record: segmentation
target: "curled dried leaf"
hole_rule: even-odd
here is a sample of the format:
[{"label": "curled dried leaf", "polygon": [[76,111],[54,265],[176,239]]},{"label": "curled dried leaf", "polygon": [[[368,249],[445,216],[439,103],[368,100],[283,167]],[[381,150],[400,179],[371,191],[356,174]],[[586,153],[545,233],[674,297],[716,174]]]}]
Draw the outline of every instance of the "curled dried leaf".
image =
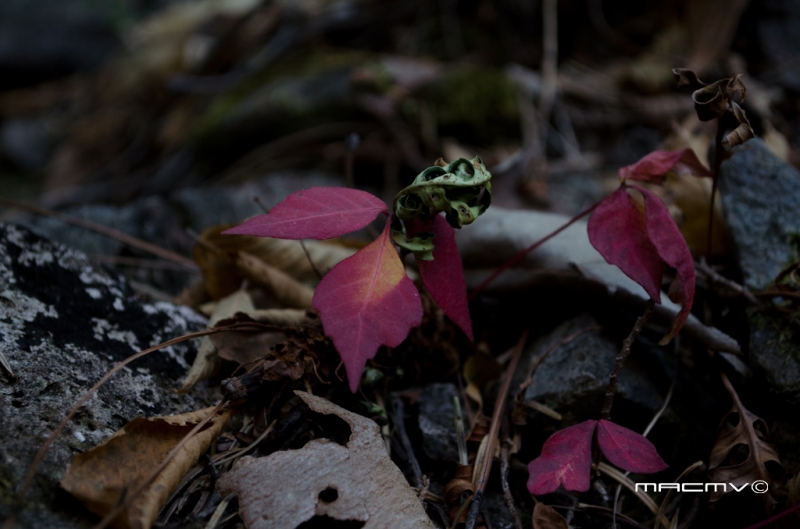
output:
[{"label": "curled dried leaf", "polygon": [[732,112],[739,124],[733,131],[726,135],[722,142],[724,147],[728,149],[741,144],[755,137],[754,132],[749,121],[746,116],[745,112],[737,103],[732,103]]},{"label": "curled dried leaf", "polygon": [[469,500],[475,492],[476,488],[472,481],[473,465],[457,465],[454,473],[454,477],[445,485],[444,492],[444,498],[449,510],[448,514],[451,519],[458,517],[458,523],[466,523],[467,509],[463,508],[463,504]]},{"label": "curled dried leaf", "polygon": [[728,111],[729,101],[722,86],[727,84],[728,79],[724,79],[699,89],[692,94],[692,98],[694,102],[695,110],[700,121],[709,121],[721,117]]},{"label": "curled dried leaf", "polygon": [[701,81],[700,81],[696,73],[692,70],[684,68],[673,68],[672,71],[675,77],[677,87],[682,87],[687,86],[693,90],[696,90],[707,85]]}]

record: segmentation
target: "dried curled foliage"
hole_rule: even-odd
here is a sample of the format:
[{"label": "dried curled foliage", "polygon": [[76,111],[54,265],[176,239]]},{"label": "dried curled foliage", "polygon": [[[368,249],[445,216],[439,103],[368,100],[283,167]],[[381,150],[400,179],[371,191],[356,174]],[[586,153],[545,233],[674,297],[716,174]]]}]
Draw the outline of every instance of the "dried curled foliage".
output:
[{"label": "dried curled foliage", "polygon": [[[286,336],[285,340],[266,350],[257,363],[251,363],[246,373],[223,380],[220,389],[226,399],[235,400],[246,398],[263,385],[267,383],[288,380],[296,381],[304,377],[321,377],[318,359],[325,356],[326,352],[333,353],[329,340],[325,337],[318,319],[309,317],[303,326],[285,330]],[[322,369],[324,375],[330,375],[326,369]]]},{"label": "dried curled foliage", "polygon": [[754,132],[744,111],[733,98],[738,94],[740,102],[744,101],[747,89],[742,79],[743,75],[739,74],[731,78],[724,78],[710,84],[702,83],[694,71],[682,68],[674,68],[673,72],[676,79],[677,86],[687,86],[694,90],[692,96],[698,118],[702,121],[709,121],[715,119],[731,119],[733,131],[726,135],[723,141],[725,148],[730,148],[743,143],[754,137]]},{"label": "dried curled foliage", "polygon": [[[63,488],[76,497],[91,511],[102,516],[107,514],[126,499],[126,495],[146,480],[155,467],[159,465],[167,455],[213,408],[209,408],[175,416],[134,419],[100,445],[75,457],[69,467],[61,484]],[[232,414],[229,409],[215,417],[191,439],[150,485],[124,509],[114,522],[115,528],[145,529],[151,527],[161,509],[186,473],[197,461],[217,436]]]},{"label": "dried curled foliage", "polygon": [[[710,454],[708,476],[709,482],[720,483],[729,483],[736,487],[745,486],[749,488],[755,482],[760,481],[768,484],[768,491],[757,495],[763,503],[764,513],[771,514],[776,505],[780,503],[784,494],[783,486],[786,482],[786,472],[774,447],[770,444],[768,428],[764,420],[758,417],[745,408],[727,377],[723,374],[723,381],[733,400],[733,407],[723,418],[718,429],[717,439]],[[712,508],[727,492],[714,489],[710,494],[708,505]]]},{"label": "dried curled foliage", "polygon": [[555,509],[539,501],[534,508],[532,517],[532,521],[534,529],[568,529],[569,526],[565,518],[558,513]]}]

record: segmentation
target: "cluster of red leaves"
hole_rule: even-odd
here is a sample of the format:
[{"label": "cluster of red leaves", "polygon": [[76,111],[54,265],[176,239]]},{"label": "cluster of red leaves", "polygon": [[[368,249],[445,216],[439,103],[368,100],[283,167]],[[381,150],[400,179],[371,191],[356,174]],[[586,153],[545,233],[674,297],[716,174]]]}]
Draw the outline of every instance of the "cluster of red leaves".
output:
[{"label": "cluster of red leaves", "polygon": [[[404,266],[392,243],[388,208],[380,199],[364,191],[345,188],[318,187],[292,194],[266,214],[255,217],[223,233],[291,239],[326,239],[336,237],[364,228],[381,213],[387,214],[387,223],[381,235],[366,247],[338,264],[326,274],[315,290],[312,306],[319,311],[326,334],[332,338],[345,366],[351,391],[355,392],[367,360],[373,357],[381,345],[396,347],[405,339],[411,328],[420,324],[423,310],[417,289],[406,275]],[[466,286],[453,228],[440,215],[426,221],[417,220],[407,223],[406,228],[412,234],[423,231],[434,233],[433,261],[418,261],[423,283],[431,296],[448,316],[472,339],[472,327],[467,303]]]},{"label": "cluster of red leaves", "polygon": [[[627,184],[630,179],[661,185],[669,172],[699,176],[713,176],[689,148],[678,151],[656,151],[619,170],[621,187],[597,205],[588,224],[589,240],[606,261],[617,266],[628,276],[639,284],[655,302],[660,303],[664,263],[675,270],[677,276],[668,293],[670,299],[683,305],[670,330],[659,344],[665,345],[679,332],[689,315],[695,292],[695,272],[692,257],[685,241],[664,203],[652,192],[639,186]],[[528,489],[533,495],[552,493],[562,484],[567,490],[584,491],[589,489],[592,458],[592,443],[596,429],[598,446],[610,462],[628,471],[640,473],[651,473],[664,470],[667,466],[649,441],[639,434],[606,420],[589,420],[557,432],[545,442],[541,455],[530,463]],[[634,189],[642,195],[644,204],[639,204],[629,193]]]},{"label": "cluster of red leaves", "polygon": [[599,448],[609,461],[625,470],[640,473],[653,473],[666,469],[667,465],[658,454],[654,446],[643,436],[633,431],[606,420],[588,420],[559,431],[552,435],[544,444],[541,455],[529,463],[529,478],[527,486],[532,495],[541,495],[551,493],[561,485],[568,490],[586,492],[590,486],[592,455],[592,443],[596,429]]},{"label": "cluster of red leaves", "polygon": [[[671,300],[682,305],[682,309],[676,317],[670,330],[659,343],[664,346],[680,331],[690,312],[695,292],[695,271],[691,254],[685,241],[664,203],[652,192],[639,186],[627,184],[630,179],[661,185],[669,171],[698,176],[711,176],[709,170],[705,168],[690,148],[678,151],[658,151],[651,153],[635,163],[618,170],[622,186],[598,205],[588,223],[588,231],[590,242],[609,263],[617,266],[628,276],[639,284],[656,303],[661,303],[661,287],[664,263],[675,270],[677,275],[668,293]],[[644,209],[631,197],[630,190],[636,190],[643,196]]]}]

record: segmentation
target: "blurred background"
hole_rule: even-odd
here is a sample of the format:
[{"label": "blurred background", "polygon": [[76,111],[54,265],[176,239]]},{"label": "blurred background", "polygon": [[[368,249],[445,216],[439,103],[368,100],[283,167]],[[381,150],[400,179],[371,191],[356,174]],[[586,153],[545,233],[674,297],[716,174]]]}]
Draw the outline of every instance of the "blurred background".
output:
[{"label": "blurred background", "polygon": [[[314,185],[344,185],[349,181],[388,200],[434,160],[480,155],[494,175],[495,206],[546,209],[572,216],[617,186],[616,170],[655,149],[692,147],[706,164],[714,129],[696,120],[689,92],[675,89],[672,67],[692,67],[706,83],[742,72],[748,89],[744,107],[756,132],[781,159],[799,165],[800,1],[690,0],[619,2],[596,0],[196,0],[3,0],[0,4],[0,195],[81,216],[188,254],[194,242],[185,228],[200,231],[216,224],[238,222],[261,211],[253,195],[270,208],[288,193]],[[694,251],[704,249],[709,182],[690,178],[671,181],[662,192]],[[39,230],[101,258],[131,252],[113,240],[91,238],[49,219],[37,220]],[[727,252],[724,229],[720,229],[714,252]],[[0,221],[18,215],[3,209]],[[164,288],[177,293],[179,284]]]}]

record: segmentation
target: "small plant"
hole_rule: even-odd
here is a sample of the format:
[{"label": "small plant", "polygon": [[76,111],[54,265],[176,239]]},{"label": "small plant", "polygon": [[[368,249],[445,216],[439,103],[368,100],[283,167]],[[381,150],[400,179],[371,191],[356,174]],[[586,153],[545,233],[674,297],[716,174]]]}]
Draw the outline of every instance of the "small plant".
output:
[{"label": "small plant", "polygon": [[315,291],[312,306],[319,311],[324,330],[333,341],[344,363],[351,391],[355,392],[367,360],[373,358],[381,344],[395,348],[405,339],[411,328],[420,324],[423,313],[418,291],[407,275],[395,245],[415,254],[423,283],[431,296],[469,338],[473,339],[463,272],[453,230],[473,222],[489,207],[491,200],[490,174],[478,156],[473,160],[460,159],[448,164],[441,160],[418,175],[412,184],[399,192],[393,201],[392,214],[380,199],[366,192],[354,189],[318,187],[292,194],[266,214],[255,217],[223,233],[250,235],[289,239],[326,239],[336,237],[364,228],[383,212],[387,218],[385,226],[378,238],[351,257],[340,262],[325,275]]},{"label": "small plant", "polygon": [[[711,215],[722,160],[728,157],[730,148],[745,142],[755,136],[743,110],[734,100],[736,94],[743,101],[747,89],[739,75],[709,84],[701,82],[691,70],[673,69],[678,86],[688,86],[695,90],[692,96],[700,121],[718,120],[713,170],[706,169],[690,149],[675,151],[656,151],[619,170],[621,183],[618,190],[572,219],[562,227],[515,256],[513,263],[580,218],[591,213],[587,228],[590,242],[608,263],[615,265],[644,289],[650,298],[644,311],[625,340],[609,378],[609,383],[599,421],[589,420],[557,432],[545,442],[541,455],[530,463],[528,489],[533,495],[554,492],[561,484],[568,490],[587,491],[590,483],[593,439],[596,429],[598,448],[612,463],[628,471],[642,473],[659,472],[667,467],[652,444],[643,436],[609,421],[619,373],[633,343],[652,313],[655,304],[660,304],[664,264],[675,270],[676,277],[668,291],[671,300],[682,305],[669,331],[658,343],[665,346],[681,330],[690,313],[695,293],[695,272],[693,259],[685,241],[664,203],[652,191],[630,184],[631,180],[661,185],[669,172],[713,178],[710,208]],[[710,215],[708,223],[708,255],[711,251],[712,223]],[[641,194],[643,202],[639,204],[630,192]],[[498,275],[499,270],[481,286],[479,290]]]}]

